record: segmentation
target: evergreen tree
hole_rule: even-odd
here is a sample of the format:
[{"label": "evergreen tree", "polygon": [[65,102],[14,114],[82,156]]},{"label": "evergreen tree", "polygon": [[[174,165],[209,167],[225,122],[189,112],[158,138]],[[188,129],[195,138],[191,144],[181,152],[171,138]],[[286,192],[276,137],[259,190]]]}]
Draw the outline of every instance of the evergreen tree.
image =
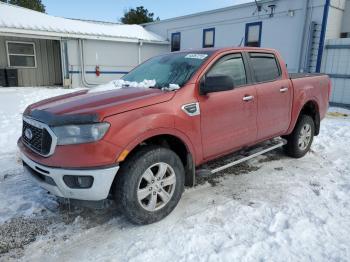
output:
[{"label": "evergreen tree", "polygon": [[[142,6],[138,6],[140,7],[136,7],[136,9],[132,8],[124,12],[124,16],[121,18],[121,22],[125,24],[140,24],[144,23],[153,22],[154,20],[154,13],[151,13],[146,9]],[[157,17],[156,20],[159,20],[159,17]]]},{"label": "evergreen tree", "polygon": [[45,13],[45,7],[42,3],[41,0],[0,0],[2,2],[8,3],[10,4],[19,6],[37,11]]}]

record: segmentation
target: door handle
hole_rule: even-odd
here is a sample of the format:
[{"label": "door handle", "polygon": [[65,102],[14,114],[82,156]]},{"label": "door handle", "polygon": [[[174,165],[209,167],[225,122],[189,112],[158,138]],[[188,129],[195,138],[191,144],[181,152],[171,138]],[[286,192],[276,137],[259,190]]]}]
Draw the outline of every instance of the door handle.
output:
[{"label": "door handle", "polygon": [[247,101],[246,102],[250,101],[254,99],[254,96],[247,96],[249,95],[243,97],[243,101]]},{"label": "door handle", "polygon": [[281,93],[284,93],[288,91],[288,87],[282,87],[280,90]]}]

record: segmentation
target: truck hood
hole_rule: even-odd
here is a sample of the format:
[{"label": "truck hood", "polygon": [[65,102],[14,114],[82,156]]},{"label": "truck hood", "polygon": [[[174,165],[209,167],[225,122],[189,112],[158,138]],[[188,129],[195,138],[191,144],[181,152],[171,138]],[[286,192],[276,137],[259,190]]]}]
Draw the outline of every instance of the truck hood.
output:
[{"label": "truck hood", "polygon": [[176,92],[166,92],[158,89],[144,88],[133,88],[129,87],[127,88],[123,88],[110,91],[89,93],[88,90],[85,90],[72,93],[47,99],[31,105],[26,111],[25,114],[30,115],[34,111],[43,111],[47,113],[60,116],[65,115],[96,114],[100,120],[106,117],[112,115],[164,102],[171,100],[175,93]]}]

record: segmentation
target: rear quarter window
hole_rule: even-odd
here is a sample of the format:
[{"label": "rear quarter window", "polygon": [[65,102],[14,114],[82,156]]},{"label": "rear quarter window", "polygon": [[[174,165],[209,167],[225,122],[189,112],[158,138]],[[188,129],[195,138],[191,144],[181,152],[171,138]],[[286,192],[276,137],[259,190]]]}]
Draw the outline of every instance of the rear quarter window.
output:
[{"label": "rear quarter window", "polygon": [[265,82],[272,81],[278,79],[281,75],[281,71],[278,63],[274,55],[273,54],[263,53],[251,53],[249,54],[253,72],[256,82]]}]

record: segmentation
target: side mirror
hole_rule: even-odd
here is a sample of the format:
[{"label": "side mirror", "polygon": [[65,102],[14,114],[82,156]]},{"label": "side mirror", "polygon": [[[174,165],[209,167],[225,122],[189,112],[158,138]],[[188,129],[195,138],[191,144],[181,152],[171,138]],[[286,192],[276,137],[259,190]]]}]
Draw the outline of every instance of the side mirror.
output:
[{"label": "side mirror", "polygon": [[200,94],[204,95],[208,93],[226,91],[234,89],[234,83],[232,77],[225,75],[214,75],[212,76],[207,76],[203,79],[202,80],[200,84]]}]

